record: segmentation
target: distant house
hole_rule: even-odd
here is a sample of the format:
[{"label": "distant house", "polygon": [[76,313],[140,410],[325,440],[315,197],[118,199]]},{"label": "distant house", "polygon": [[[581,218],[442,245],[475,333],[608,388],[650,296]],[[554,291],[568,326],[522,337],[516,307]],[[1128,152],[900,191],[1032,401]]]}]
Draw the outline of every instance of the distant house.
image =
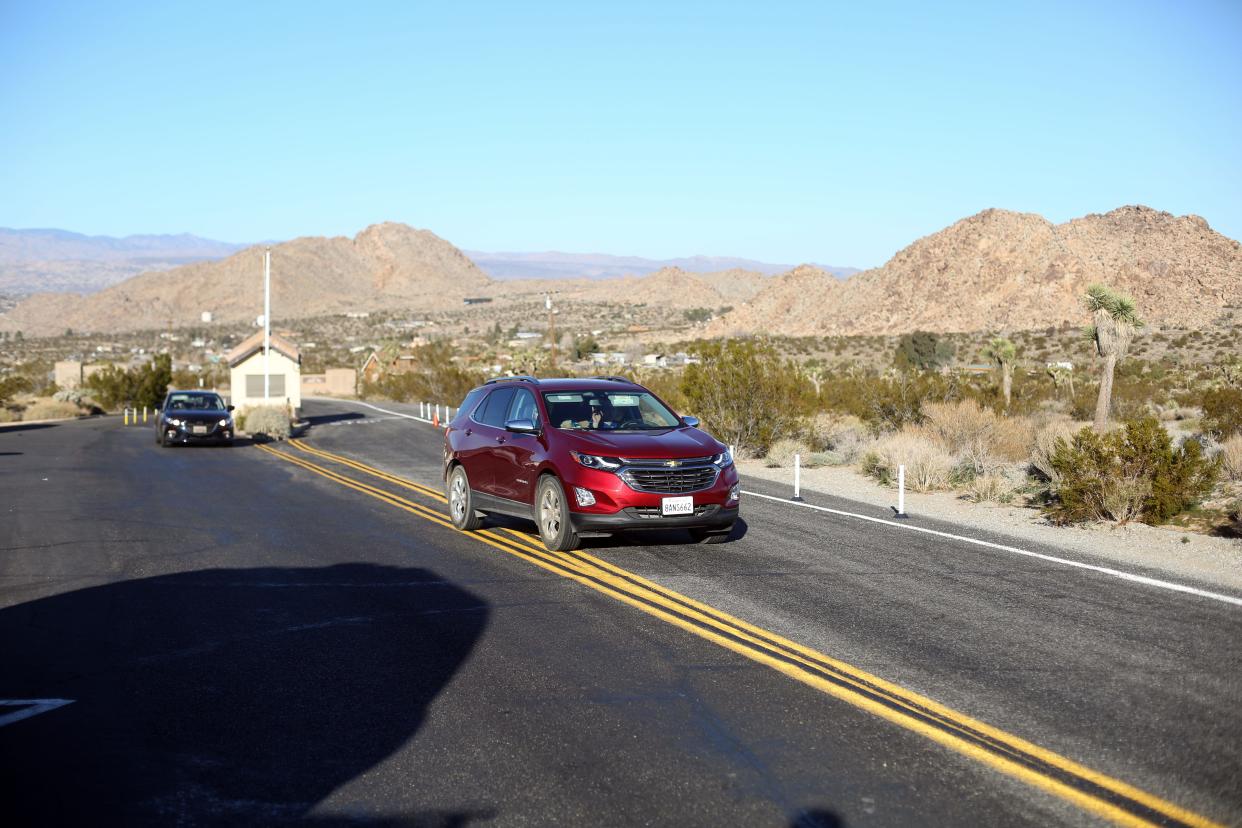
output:
[{"label": "distant house", "polygon": [[[231,373],[231,403],[239,409],[267,404],[289,406],[295,413],[301,406],[301,357],[298,347],[276,334],[270,336],[270,353],[265,355],[263,349],[264,331],[256,331],[228,353],[227,360]],[[267,400],[264,395],[265,360],[270,374]]]},{"label": "distant house", "polygon": [[64,361],[57,361],[54,365],[54,382],[59,388],[69,390],[76,389],[81,385],[84,378],[83,373],[83,364],[79,361],[68,360]]},{"label": "distant house", "polygon": [[364,362],[361,371],[363,377],[367,382],[374,383],[384,375],[408,373],[418,369],[418,357],[413,354],[403,353],[391,358],[382,357],[377,351],[372,351]]},{"label": "distant house", "polygon": [[468,305],[475,305],[487,303],[490,303],[494,300],[490,297],[468,297],[463,299],[463,304]]}]

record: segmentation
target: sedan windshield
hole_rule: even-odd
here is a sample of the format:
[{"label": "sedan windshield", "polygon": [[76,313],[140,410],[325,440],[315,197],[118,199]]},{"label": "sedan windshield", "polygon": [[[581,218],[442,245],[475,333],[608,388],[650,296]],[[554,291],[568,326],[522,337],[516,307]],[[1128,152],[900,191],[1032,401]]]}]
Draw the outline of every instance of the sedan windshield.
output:
[{"label": "sedan windshield", "polygon": [[166,407],[167,410],[226,410],[222,400],[217,394],[175,393],[169,396]]},{"label": "sedan windshield", "polygon": [[590,391],[547,392],[543,394],[548,411],[550,424],[557,428],[575,430],[652,430],[674,428],[681,424],[677,416],[648,392]]}]

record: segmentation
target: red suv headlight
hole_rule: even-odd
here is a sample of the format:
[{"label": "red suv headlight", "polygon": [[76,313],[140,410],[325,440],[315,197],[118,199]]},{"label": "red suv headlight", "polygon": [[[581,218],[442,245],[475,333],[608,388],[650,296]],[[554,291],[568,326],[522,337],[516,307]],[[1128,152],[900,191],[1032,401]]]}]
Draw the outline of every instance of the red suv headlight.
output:
[{"label": "red suv headlight", "polygon": [[571,450],[570,453],[573,458],[582,465],[588,468],[607,471],[614,471],[620,468],[622,463],[619,458],[599,456],[586,454]]}]

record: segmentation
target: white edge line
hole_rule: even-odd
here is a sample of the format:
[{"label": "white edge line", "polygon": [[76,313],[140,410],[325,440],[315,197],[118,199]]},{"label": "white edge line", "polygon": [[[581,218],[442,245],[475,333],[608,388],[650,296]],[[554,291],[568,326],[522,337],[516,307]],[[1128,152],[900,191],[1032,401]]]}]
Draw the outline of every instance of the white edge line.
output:
[{"label": "white edge line", "polygon": [[0,727],[6,726],[31,717],[71,704],[75,700],[63,699],[14,699],[10,700],[0,700],[0,706],[30,705],[29,707],[0,717]]},{"label": "white edge line", "polygon": [[1204,590],[1194,587],[1073,560],[1035,552],[1015,547],[932,529],[807,503],[792,501],[784,498],[743,490],[743,494],[784,504],[849,517],[902,529],[950,539],[1109,575],[1125,580],[1150,586],[1189,594],[1237,606],[1242,606],[1242,598]]},{"label": "white edge line", "polygon": [[408,414],[381,408],[372,404],[356,400],[348,400],[328,398],[315,398],[313,399],[354,404],[366,407],[371,409],[403,418],[430,424],[431,420]]}]

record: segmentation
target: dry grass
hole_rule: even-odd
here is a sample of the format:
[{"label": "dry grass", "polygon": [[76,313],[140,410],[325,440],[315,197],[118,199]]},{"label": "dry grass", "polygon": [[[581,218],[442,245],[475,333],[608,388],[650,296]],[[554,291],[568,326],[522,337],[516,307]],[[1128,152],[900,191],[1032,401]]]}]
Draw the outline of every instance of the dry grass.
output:
[{"label": "dry grass", "polygon": [[900,432],[879,438],[863,459],[863,471],[885,484],[896,483],[899,465],[906,466],[906,484],[914,491],[927,491],[945,488],[948,484],[955,465],[955,458],[919,429],[907,429]]},{"label": "dry grass", "polygon": [[805,462],[812,451],[807,444],[799,440],[786,438],[774,442],[770,447],[764,457],[764,466],[770,468],[785,468],[792,467],[794,455],[799,454]]},{"label": "dry grass", "polygon": [[946,451],[958,458],[961,465],[970,470],[973,476],[992,474],[1002,462],[1022,460],[1026,458],[1032,432],[1031,424],[1026,418],[1016,417],[1011,418],[1001,417],[971,399],[952,403],[928,403],[923,406],[926,433]]},{"label": "dry grass", "polygon": [[1032,470],[1055,486],[1060,483],[1060,476],[1052,466],[1051,461],[1058,440],[1070,441],[1076,429],[1072,421],[1065,419],[1051,419],[1033,429],[1033,436],[1029,446],[1029,463]]},{"label": "dry grass", "polygon": [[22,419],[26,421],[61,419],[77,417],[81,412],[78,406],[72,403],[53,400],[38,400],[30,405],[23,411]]},{"label": "dry grass", "polygon": [[1010,503],[1014,497],[1015,490],[1010,480],[1005,475],[983,475],[975,478],[965,485],[963,497],[976,503],[983,502]]},{"label": "dry grass", "polygon": [[1223,473],[1232,481],[1242,481],[1242,434],[1230,437],[1221,444],[1220,451]]}]

